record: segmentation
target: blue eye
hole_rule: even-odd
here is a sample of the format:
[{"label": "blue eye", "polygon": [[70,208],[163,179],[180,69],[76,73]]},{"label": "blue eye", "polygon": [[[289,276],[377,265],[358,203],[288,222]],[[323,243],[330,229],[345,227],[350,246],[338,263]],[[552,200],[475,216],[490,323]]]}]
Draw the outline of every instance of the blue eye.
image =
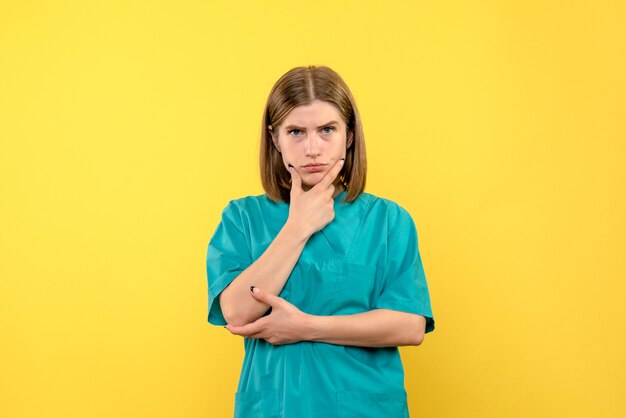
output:
[{"label": "blue eye", "polygon": [[324,129],[323,127],[324,133],[328,134],[332,132],[333,130],[334,132],[334,127],[325,127]]},{"label": "blue eye", "polygon": [[290,130],[289,129],[288,134],[296,136],[298,136],[298,133],[301,132],[299,129],[292,129],[294,130]]}]

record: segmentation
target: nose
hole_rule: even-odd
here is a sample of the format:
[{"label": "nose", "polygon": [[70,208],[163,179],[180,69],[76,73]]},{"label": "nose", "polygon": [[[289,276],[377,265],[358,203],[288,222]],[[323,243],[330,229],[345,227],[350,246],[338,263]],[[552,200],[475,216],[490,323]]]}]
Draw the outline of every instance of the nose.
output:
[{"label": "nose", "polygon": [[310,135],[306,142],[306,148],[305,152],[307,157],[315,157],[320,155],[320,145],[319,143],[320,139],[317,134],[312,134],[314,135]]}]

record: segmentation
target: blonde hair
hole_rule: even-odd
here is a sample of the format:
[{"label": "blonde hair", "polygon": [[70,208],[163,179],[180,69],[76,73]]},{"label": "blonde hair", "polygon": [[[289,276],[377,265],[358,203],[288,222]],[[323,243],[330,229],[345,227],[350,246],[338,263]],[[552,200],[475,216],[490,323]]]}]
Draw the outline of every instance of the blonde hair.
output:
[{"label": "blonde hair", "polygon": [[338,109],[347,127],[347,137],[353,136],[352,144],[346,151],[345,163],[338,177],[347,191],[344,202],[352,202],[364,191],[366,179],[366,157],[364,137],[360,116],[354,99],[347,85],[337,73],[327,66],[295,67],[283,75],[274,85],[268,97],[263,114],[260,149],[260,168],[262,185],[269,198],[275,201],[290,202],[291,175],[284,165],[280,154],[273,143],[270,130],[270,125],[275,131],[290,111],[299,106],[309,104],[316,99],[334,104]]}]

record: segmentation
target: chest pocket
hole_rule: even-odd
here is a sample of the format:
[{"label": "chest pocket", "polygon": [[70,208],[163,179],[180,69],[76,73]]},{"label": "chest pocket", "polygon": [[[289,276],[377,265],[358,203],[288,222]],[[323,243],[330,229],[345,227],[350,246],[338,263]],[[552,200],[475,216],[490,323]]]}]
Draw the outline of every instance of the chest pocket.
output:
[{"label": "chest pocket", "polygon": [[328,315],[349,314],[363,312],[371,309],[374,293],[376,277],[376,267],[346,262],[342,260],[331,259],[318,261],[299,260],[285,286],[280,296],[296,306],[305,313],[316,315]]}]

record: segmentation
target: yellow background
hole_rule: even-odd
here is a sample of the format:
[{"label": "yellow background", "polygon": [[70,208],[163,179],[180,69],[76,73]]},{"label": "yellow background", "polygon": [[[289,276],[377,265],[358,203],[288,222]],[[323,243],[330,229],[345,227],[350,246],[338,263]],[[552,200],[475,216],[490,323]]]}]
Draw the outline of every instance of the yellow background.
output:
[{"label": "yellow background", "polygon": [[230,199],[261,192],[257,162],[261,111],[270,88],[279,76],[296,65],[325,64],[339,71],[353,91],[363,116],[369,160],[367,192],[395,200],[409,210],[417,225],[437,328],[420,347],[402,347],[410,409],[414,417],[626,417],[626,279],[626,11],[623,1],[335,2],[79,1],[3,1],[0,5],[0,417],[230,417],[243,353],[242,339],[206,322],[205,251],[223,208]]}]

